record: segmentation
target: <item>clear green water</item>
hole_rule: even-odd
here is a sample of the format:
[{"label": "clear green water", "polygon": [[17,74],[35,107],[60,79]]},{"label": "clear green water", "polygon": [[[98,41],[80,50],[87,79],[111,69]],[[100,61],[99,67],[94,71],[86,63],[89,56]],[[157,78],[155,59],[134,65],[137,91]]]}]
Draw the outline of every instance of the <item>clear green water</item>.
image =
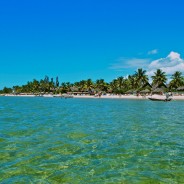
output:
[{"label": "clear green water", "polygon": [[163,102],[154,102],[146,100],[121,100],[99,99],[68,99],[46,98],[3,97],[0,97],[0,183],[4,184],[19,183],[36,183],[45,184],[49,183],[53,184],[68,183],[66,184],[105,183],[110,184],[117,183],[134,184],[151,183],[184,183],[184,101],[175,101],[167,103]]}]

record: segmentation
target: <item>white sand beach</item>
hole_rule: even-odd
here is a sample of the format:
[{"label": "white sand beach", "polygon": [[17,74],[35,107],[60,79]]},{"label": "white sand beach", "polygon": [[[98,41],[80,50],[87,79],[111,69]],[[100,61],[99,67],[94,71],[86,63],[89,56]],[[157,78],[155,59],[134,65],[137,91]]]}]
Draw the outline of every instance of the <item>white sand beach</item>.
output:
[{"label": "white sand beach", "polygon": [[[102,95],[99,97],[99,96],[83,95],[73,95],[74,98],[97,98],[101,99],[99,98],[103,99],[140,99],[138,100],[144,99],[148,99],[148,97],[152,97],[149,95],[145,96],[127,95],[112,95],[108,94],[106,95]],[[174,100],[184,100],[184,95],[173,95],[172,98]],[[161,98],[165,99],[166,96],[164,95],[153,95],[151,96],[157,98]]]},{"label": "white sand beach", "polygon": [[[135,99],[139,100],[148,99],[148,97],[152,97],[157,98],[165,99],[166,96],[164,95],[151,95],[153,96],[149,95],[144,96],[138,95],[140,96],[132,95],[119,95],[108,94],[99,96],[89,95],[69,95],[74,98],[88,99],[86,98],[93,99]],[[7,95],[2,95],[0,96],[15,97],[13,96],[20,97],[36,97],[36,95],[29,95],[31,94],[24,95],[26,94],[22,95],[6,94]],[[184,100],[184,95],[173,95],[172,98],[172,100]],[[43,97],[64,97],[66,96],[60,95],[53,95],[49,94],[51,95],[43,95]],[[39,97],[38,95],[37,97]]]}]

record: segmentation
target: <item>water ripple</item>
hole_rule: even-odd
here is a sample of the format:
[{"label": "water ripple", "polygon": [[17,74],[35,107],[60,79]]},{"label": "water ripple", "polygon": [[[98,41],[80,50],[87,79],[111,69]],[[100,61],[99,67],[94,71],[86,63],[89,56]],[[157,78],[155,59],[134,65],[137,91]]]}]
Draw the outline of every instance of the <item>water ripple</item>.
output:
[{"label": "water ripple", "polygon": [[182,101],[167,103],[153,102],[145,100],[120,100],[98,99],[59,99],[55,98],[51,99],[41,98],[16,98],[0,97],[1,106],[0,111],[0,183],[6,184],[15,183],[92,183],[173,183],[184,183],[184,119],[183,115],[184,107]]}]

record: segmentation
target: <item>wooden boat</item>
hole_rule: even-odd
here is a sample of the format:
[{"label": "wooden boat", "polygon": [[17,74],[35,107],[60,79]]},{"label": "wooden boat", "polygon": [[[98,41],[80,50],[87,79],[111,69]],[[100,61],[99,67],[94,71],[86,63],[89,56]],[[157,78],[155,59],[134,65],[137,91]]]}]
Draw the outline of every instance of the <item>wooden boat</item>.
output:
[{"label": "wooden boat", "polygon": [[173,99],[171,98],[167,98],[163,99],[159,98],[148,97],[149,100],[156,101],[165,101],[163,102],[171,101]]}]

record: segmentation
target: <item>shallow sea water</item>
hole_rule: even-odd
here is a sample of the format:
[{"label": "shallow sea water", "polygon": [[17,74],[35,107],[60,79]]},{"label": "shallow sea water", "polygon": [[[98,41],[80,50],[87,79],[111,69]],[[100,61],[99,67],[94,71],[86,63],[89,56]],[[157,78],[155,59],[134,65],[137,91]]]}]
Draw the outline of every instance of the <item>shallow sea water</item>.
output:
[{"label": "shallow sea water", "polygon": [[160,102],[156,102],[145,100],[90,99],[68,99],[50,98],[0,97],[0,184],[20,183],[58,184],[64,183],[69,184],[97,183],[114,184],[128,184],[165,183],[169,184],[184,183],[184,101]]}]

